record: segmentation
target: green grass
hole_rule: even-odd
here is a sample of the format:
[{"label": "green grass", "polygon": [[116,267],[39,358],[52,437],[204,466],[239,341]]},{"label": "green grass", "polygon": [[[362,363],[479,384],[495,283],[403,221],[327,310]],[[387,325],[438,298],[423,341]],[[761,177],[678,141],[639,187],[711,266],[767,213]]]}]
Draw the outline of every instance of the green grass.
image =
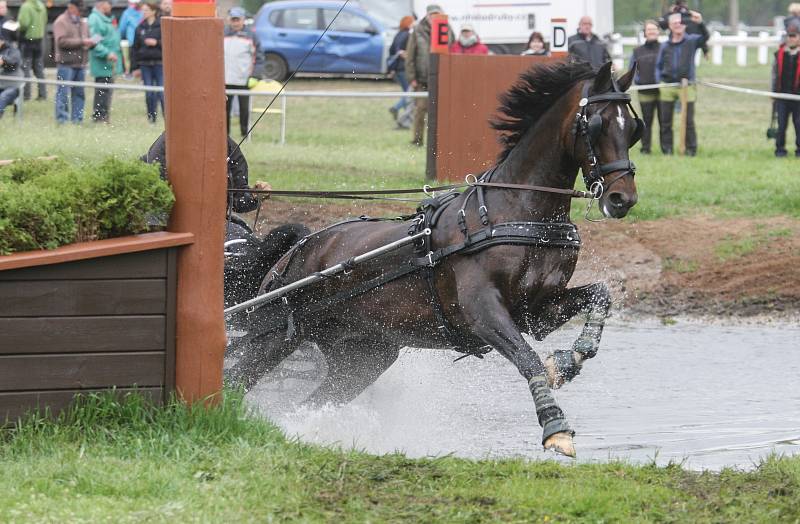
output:
[{"label": "green grass", "polygon": [[117,401],[109,395],[91,397],[56,423],[33,417],[0,436],[0,522],[270,522],[274,521],[413,522],[626,522],[630,521],[709,522],[795,522],[800,516],[800,459],[767,459],[753,472],[692,473],[677,467],[633,466],[617,462],[595,465],[560,465],[554,462],[500,461],[470,461],[447,457],[411,460],[399,454],[372,456],[360,452],[320,448],[288,439],[270,423],[247,412],[238,394],[229,393],[216,408],[206,410],[175,404],[155,410],[134,395]]},{"label": "green grass", "polygon": [[[639,204],[630,212],[633,219],[646,220],[702,214],[718,217],[800,216],[800,160],[773,158],[774,143],[764,138],[770,117],[770,100],[700,87],[696,118],[700,145],[697,158],[642,156],[636,148],[630,155],[638,167]],[[252,141],[243,147],[251,167],[251,180],[267,180],[277,189],[355,189],[420,187],[424,182],[425,152],[409,145],[410,132],[396,130],[390,120],[387,99],[288,99],[286,146],[277,145],[279,117],[270,114],[259,124]],[[0,121],[3,138],[0,153],[3,158],[54,154],[70,159],[98,158],[112,153],[127,157],[141,156],[162,129],[145,123],[143,94],[120,92],[114,94],[111,126],[55,127],[52,103],[31,102],[25,106],[25,121],[18,123],[9,115]],[[703,79],[768,90],[770,66],[735,67],[731,50],[722,67],[703,63],[697,73]],[[295,79],[288,89],[396,90],[395,83],[371,80],[323,80]]]},{"label": "green grass", "polygon": [[792,236],[792,230],[785,228],[779,228],[767,230],[762,223],[756,226],[754,233],[736,237],[731,235],[727,235],[715,243],[714,248],[714,252],[718,260],[722,262],[742,257],[752,253],[763,246],[773,241],[783,239]]}]

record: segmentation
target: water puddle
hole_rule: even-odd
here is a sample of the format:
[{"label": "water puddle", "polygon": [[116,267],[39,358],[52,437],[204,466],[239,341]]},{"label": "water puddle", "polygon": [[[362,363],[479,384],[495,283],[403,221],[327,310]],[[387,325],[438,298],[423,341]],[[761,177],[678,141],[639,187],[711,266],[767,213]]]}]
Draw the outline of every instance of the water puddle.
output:
[{"label": "water puddle", "polygon": [[[557,392],[557,397],[575,431],[579,462],[599,462],[618,458],[636,463],[682,463],[686,468],[717,470],[727,466],[749,469],[770,452],[791,455],[800,452],[800,325],[713,325],[681,322],[668,327],[656,322],[617,323],[607,326],[598,356],[587,364],[579,377]],[[314,365],[301,355],[284,365],[300,378],[261,383],[248,397],[290,434],[310,442],[353,447],[377,454],[401,451],[412,457],[449,454],[471,458],[523,457],[532,459],[553,458],[542,451],[533,402],[523,379],[511,364],[494,352],[482,360],[468,358],[453,364],[454,353],[406,348],[395,365],[351,404],[314,410],[288,407],[308,390]],[[552,335],[543,343],[533,343],[540,354],[568,347],[579,331],[577,325]]]}]

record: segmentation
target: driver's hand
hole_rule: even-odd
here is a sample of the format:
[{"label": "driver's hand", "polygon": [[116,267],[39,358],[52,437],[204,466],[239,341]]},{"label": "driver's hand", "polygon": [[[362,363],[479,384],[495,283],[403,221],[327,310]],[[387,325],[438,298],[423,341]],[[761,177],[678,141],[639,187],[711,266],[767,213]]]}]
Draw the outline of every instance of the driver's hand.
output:
[{"label": "driver's hand", "polygon": [[[271,190],[272,188],[270,184],[266,182],[260,181],[256,181],[255,186],[254,184],[254,189],[261,190]],[[262,193],[258,195],[260,198],[265,199],[270,197],[270,193]]]}]

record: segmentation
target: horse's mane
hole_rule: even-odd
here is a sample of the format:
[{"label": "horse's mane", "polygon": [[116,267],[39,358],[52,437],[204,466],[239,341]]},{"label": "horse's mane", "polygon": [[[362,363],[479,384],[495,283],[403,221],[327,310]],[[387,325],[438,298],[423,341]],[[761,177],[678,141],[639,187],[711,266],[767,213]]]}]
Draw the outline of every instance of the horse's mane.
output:
[{"label": "horse's mane", "polygon": [[540,117],[563,95],[578,81],[593,78],[596,74],[590,64],[582,61],[567,60],[532,65],[530,69],[520,75],[519,80],[506,92],[499,97],[500,105],[497,116],[489,121],[493,129],[500,131],[499,141],[504,147],[498,158],[498,163],[502,162],[519,142],[527,130],[534,126]]}]

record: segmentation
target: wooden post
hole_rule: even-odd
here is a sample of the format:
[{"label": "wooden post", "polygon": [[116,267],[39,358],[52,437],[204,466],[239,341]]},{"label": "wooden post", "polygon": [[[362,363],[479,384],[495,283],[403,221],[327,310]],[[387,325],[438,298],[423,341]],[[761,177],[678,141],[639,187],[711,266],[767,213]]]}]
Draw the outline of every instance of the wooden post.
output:
[{"label": "wooden post", "polygon": [[226,192],[226,148],[223,42],[223,20],[213,18],[178,18],[166,17],[162,19],[165,86],[167,168],[176,199],[168,229],[173,232],[192,232],[195,236],[194,244],[180,251],[177,262],[178,277],[176,341],[176,389],[179,395],[188,402],[200,400],[221,391],[225,336],[223,312],[223,252]]},{"label": "wooden post", "polygon": [[686,151],[686,135],[688,119],[687,120],[688,102],[688,79],[685,78],[681,80],[680,93],[680,104],[681,110],[679,144],[679,154],[684,155]]}]

